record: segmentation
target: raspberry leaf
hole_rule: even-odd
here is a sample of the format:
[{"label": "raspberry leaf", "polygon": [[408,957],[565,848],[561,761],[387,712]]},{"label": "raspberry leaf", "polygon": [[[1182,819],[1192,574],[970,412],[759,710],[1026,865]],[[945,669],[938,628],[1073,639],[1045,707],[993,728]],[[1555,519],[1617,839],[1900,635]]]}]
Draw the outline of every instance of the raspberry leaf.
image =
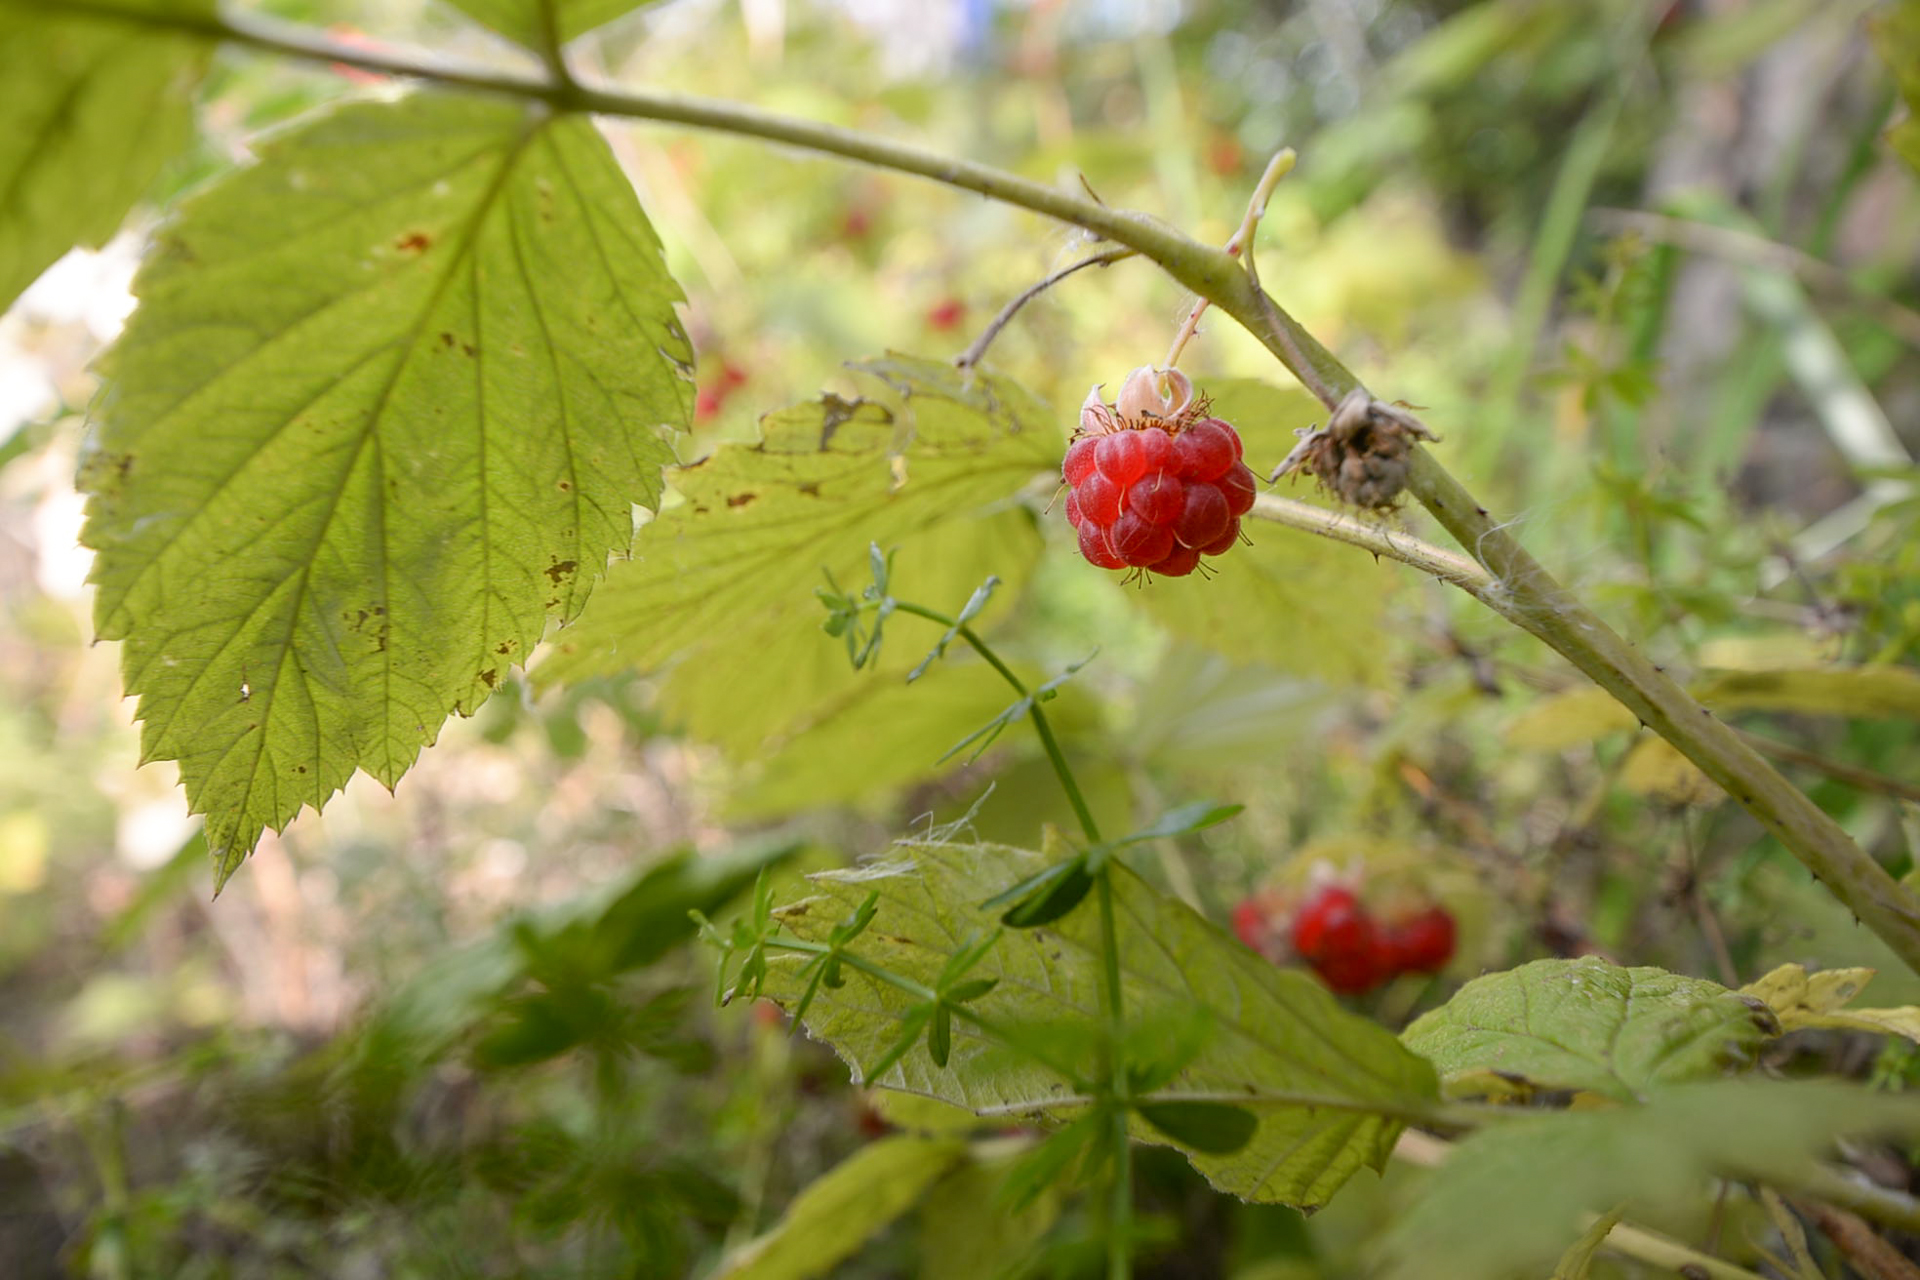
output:
[{"label": "raspberry leaf", "polygon": [[1220,1103],[1204,1102],[1171,1102],[1141,1105],[1135,1109],[1142,1119],[1178,1144],[1209,1155],[1229,1155],[1245,1147],[1253,1138],[1259,1123],[1255,1114],[1242,1108]]},{"label": "raspberry leaf", "polygon": [[547,35],[541,10],[545,4],[552,4],[559,40],[566,42],[652,2],[648,0],[447,0],[455,7],[468,16],[513,41],[529,48],[543,48]]},{"label": "raspberry leaf", "polygon": [[[1207,1152],[1139,1119],[1134,1132],[1143,1141],[1179,1146],[1216,1187],[1253,1200],[1320,1205],[1360,1166],[1382,1164],[1406,1116],[1428,1107],[1438,1092],[1432,1070],[1380,1027],[1346,1012],[1310,976],[1277,968],[1117,864],[1113,875],[1125,1006],[1134,1027],[1160,1027],[1171,1017],[1209,1027],[1193,1052],[1139,1105],[1218,1101],[1224,1093],[1258,1121],[1248,1144],[1231,1153]],[[852,1064],[886,1061],[886,1072],[868,1071],[869,1082],[941,1098],[976,1110],[1074,1120],[1085,1109],[1053,1102],[1080,1089],[1075,1068],[1058,1065],[1064,1037],[1055,1033],[1097,1005],[1101,962],[1099,921],[1080,911],[1042,928],[1005,933],[971,971],[1000,983],[967,1007],[1020,1040],[1018,1028],[1035,1026],[1033,1056],[1010,1049],[964,1018],[954,1017],[944,1068],[920,1044],[884,1059],[925,1005],[890,985],[850,970],[844,990],[817,994],[807,1025]],[[775,914],[802,938],[823,938],[832,920],[873,891],[881,895],[878,915],[857,949],[865,959],[928,986],[972,934],[993,924],[992,909],[977,906],[1001,887],[1047,870],[1042,855],[998,845],[919,842],[885,863],[815,876],[822,899]],[[790,1005],[804,987],[797,958],[771,956],[765,993]]]},{"label": "raspberry leaf", "polygon": [[[98,14],[62,15],[46,6],[0,2],[0,165],[0,284],[0,311],[46,268],[74,245],[100,247],[118,230],[127,213],[191,136],[193,93],[206,68],[211,46],[208,41]],[[210,13],[214,0],[120,0],[129,12]]]},{"label": "raspberry leaf", "polygon": [[1585,1091],[1621,1101],[1634,1101],[1656,1087],[1710,1078],[1749,1066],[1758,1046],[1781,1031],[1778,1020],[1760,999],[1736,993],[1714,983],[1648,967],[1622,968],[1590,956],[1574,960],[1541,960],[1469,981],[1447,1004],[1420,1017],[1402,1035],[1407,1046],[1436,1064],[1451,1094],[1485,1092],[1493,1080],[1544,1089]]},{"label": "raspberry leaf", "polygon": [[607,559],[632,538],[631,504],[654,505],[690,400],[688,347],[656,239],[606,143],[585,119],[478,97],[425,94],[322,111],[263,146],[259,159],[181,204],[135,281],[141,304],[112,354],[84,471],[99,636],[123,641],[127,689],[139,696],[145,758],[175,758],[224,880],[263,833],[326,801],[359,768],[391,788],[452,712],[470,713],[539,639],[549,620],[578,613]]},{"label": "raspberry leaf", "polygon": [[724,444],[706,460],[668,473],[679,499],[639,532],[633,561],[615,566],[582,619],[560,634],[536,678],[547,685],[629,670],[672,668],[662,683],[662,704],[669,717],[746,765],[762,760],[794,733],[875,681],[884,683],[915,665],[918,651],[879,650],[862,673],[848,670],[844,651],[820,641],[818,605],[796,581],[825,570],[845,584],[869,573],[871,543],[895,554],[889,591],[913,601],[962,600],[992,573],[1005,583],[979,617],[987,623],[1009,606],[1038,558],[1041,545],[1033,517],[1007,500],[1058,461],[1059,429],[1046,407],[1012,382],[979,373],[964,386],[942,362],[896,357],[855,367],[886,379],[895,393],[851,402],[831,395],[770,414],[754,444]]}]

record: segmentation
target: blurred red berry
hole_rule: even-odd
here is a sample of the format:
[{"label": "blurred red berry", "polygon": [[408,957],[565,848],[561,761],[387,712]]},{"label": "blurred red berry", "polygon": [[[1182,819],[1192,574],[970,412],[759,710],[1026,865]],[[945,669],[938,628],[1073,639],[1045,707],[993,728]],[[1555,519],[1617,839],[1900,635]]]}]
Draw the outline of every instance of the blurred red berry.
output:
[{"label": "blurred red berry", "polygon": [[724,401],[724,396],[714,388],[701,388],[696,394],[694,412],[695,420],[706,421],[718,416]]},{"label": "blurred red berry", "polygon": [[1385,938],[1392,966],[1398,972],[1434,973],[1443,968],[1453,955],[1456,941],[1456,926],[1452,916],[1443,906],[1435,905],[1389,924]]},{"label": "blurred red berry", "polygon": [[926,315],[926,324],[936,331],[946,331],[956,328],[964,319],[966,312],[965,304],[957,298],[947,298],[930,308]]}]

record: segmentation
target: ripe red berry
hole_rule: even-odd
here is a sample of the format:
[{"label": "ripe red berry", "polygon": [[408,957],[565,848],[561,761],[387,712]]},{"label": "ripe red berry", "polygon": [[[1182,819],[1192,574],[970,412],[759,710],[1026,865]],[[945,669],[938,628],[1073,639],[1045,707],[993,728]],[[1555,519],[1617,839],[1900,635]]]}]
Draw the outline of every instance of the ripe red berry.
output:
[{"label": "ripe red berry", "polygon": [[1234,520],[1224,495],[1217,486],[1203,481],[1190,481],[1183,487],[1181,511],[1173,523],[1173,531],[1177,542],[1186,547],[1204,548],[1219,540]]},{"label": "ripe red berry", "polygon": [[1126,563],[1113,550],[1107,529],[1091,519],[1079,525],[1078,544],[1082,556],[1097,568],[1116,569],[1126,567]]},{"label": "ripe red berry", "polygon": [[1062,477],[1069,486],[1079,486],[1095,471],[1095,449],[1098,442],[1095,437],[1084,437],[1074,442],[1067,451],[1062,466]]},{"label": "ripe red berry", "polygon": [[1237,519],[1230,519],[1227,529],[1218,539],[1199,548],[1203,554],[1210,556],[1222,555],[1236,544],[1239,538],[1239,523]]},{"label": "ripe red berry", "polygon": [[1175,454],[1181,474],[1195,479],[1214,480],[1227,473],[1242,454],[1238,436],[1229,425],[1217,419],[1207,419],[1182,432],[1174,441]]},{"label": "ripe red berry", "polygon": [[1245,514],[1254,504],[1255,495],[1257,491],[1255,478],[1250,470],[1242,463],[1236,463],[1217,483],[1227,501],[1230,512],[1236,518]]},{"label": "ripe red berry", "polygon": [[1144,473],[1147,465],[1145,451],[1141,443],[1141,431],[1123,430],[1101,437],[1098,442],[1095,455],[1099,472],[1121,486],[1129,485]]},{"label": "ripe red berry", "polygon": [[1385,940],[1392,967],[1399,972],[1431,973],[1439,971],[1451,958],[1455,947],[1456,931],[1454,919],[1444,907],[1436,905],[1388,925]]},{"label": "ripe red berry", "polygon": [[1173,535],[1166,526],[1148,523],[1135,512],[1130,511],[1123,514],[1111,525],[1111,542],[1113,550],[1125,564],[1136,567],[1147,567],[1166,557],[1173,548]]},{"label": "ripe red berry", "polygon": [[[1184,508],[1183,486],[1180,480],[1162,471],[1154,471],[1146,474],[1132,485],[1127,493],[1126,508],[1150,523],[1160,525],[1171,524],[1180,516]],[[1163,433],[1151,433],[1165,438]]]},{"label": "ripe red berry", "polygon": [[1370,938],[1365,944],[1325,956],[1312,962],[1312,967],[1329,988],[1340,994],[1352,995],[1365,993],[1391,976],[1387,955],[1376,938]]},{"label": "ripe red berry", "polygon": [[1198,549],[1176,545],[1166,556],[1148,567],[1153,574],[1170,577],[1185,577],[1197,567],[1201,554]]},{"label": "ripe red berry", "polygon": [[1245,945],[1254,950],[1266,954],[1268,947],[1269,924],[1266,912],[1257,898],[1250,896],[1237,903],[1232,912],[1232,923],[1235,934]]},{"label": "ripe red berry", "polygon": [[945,331],[957,327],[965,317],[965,304],[959,299],[950,297],[942,300],[929,309],[926,315],[926,321],[929,327],[937,331]]},{"label": "ripe red berry", "polygon": [[1336,949],[1346,949],[1363,937],[1371,940],[1374,931],[1371,920],[1353,890],[1339,885],[1324,885],[1313,892],[1300,904],[1292,924],[1291,936],[1294,950],[1304,958],[1315,959]]},{"label": "ripe red berry", "polygon": [[1175,439],[1163,429],[1156,427],[1149,427],[1135,432],[1143,463],[1143,474],[1150,474],[1168,469],[1174,465]]},{"label": "ripe red berry", "polygon": [[1079,507],[1078,493],[1070,489],[1065,502],[1065,513],[1069,524],[1078,529],[1084,520],[1084,516]]},{"label": "ripe red berry", "polygon": [[1112,525],[1120,516],[1123,488],[1102,473],[1097,472],[1087,477],[1075,490],[1078,500],[1078,507],[1084,519],[1104,527]]}]

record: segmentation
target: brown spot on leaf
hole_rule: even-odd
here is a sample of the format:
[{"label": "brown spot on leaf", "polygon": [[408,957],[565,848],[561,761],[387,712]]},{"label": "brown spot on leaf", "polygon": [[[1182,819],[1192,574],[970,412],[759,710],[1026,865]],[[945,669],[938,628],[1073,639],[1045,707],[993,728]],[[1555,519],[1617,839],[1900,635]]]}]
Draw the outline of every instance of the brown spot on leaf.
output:
[{"label": "brown spot on leaf", "polygon": [[495,687],[497,680],[497,668],[490,668],[479,672],[478,677],[490,689]]},{"label": "brown spot on leaf", "polygon": [[562,480],[558,482],[558,489],[563,492],[570,492],[573,487],[571,482],[566,480]]},{"label": "brown spot on leaf", "polygon": [[517,642],[511,638],[503,641],[495,647],[495,652],[503,656],[511,654],[517,646]]},{"label": "brown spot on leaf", "polygon": [[820,486],[815,482],[804,482],[797,486],[797,492],[807,496],[820,497]]},{"label": "brown spot on leaf", "polygon": [[728,508],[736,508],[744,506],[756,500],[758,495],[753,492],[746,492],[726,498]]},{"label": "brown spot on leaf", "polygon": [[572,576],[578,566],[574,560],[554,560],[544,572],[555,586],[560,585],[563,581]]},{"label": "brown spot on leaf", "polygon": [[432,246],[432,237],[423,231],[411,231],[396,239],[394,247],[402,253],[422,253]]}]

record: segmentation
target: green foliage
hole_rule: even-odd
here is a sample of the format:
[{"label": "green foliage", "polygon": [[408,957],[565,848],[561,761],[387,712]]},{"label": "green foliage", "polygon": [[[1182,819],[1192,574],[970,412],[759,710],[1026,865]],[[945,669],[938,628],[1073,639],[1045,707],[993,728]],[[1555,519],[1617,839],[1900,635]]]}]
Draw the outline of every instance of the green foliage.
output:
[{"label": "green foliage", "polygon": [[1913,170],[1920,173],[1920,0],[1899,0],[1876,14],[1871,23],[1875,46],[1891,70],[1909,113],[1907,118],[1894,125],[1887,135],[1888,142]]},{"label": "green foliage", "polygon": [[673,430],[686,414],[688,347],[672,308],[679,295],[628,184],[589,122],[481,99],[425,94],[334,109],[275,139],[258,161],[185,202],[138,278],[142,304],[108,362],[112,383],[84,469],[100,636],[124,640],[127,688],[139,696],[145,756],[177,760],[223,880],[265,830],[325,801],[359,767],[391,788],[452,711],[471,712],[539,639],[548,619],[577,614],[610,553],[628,546],[631,503],[655,504]]},{"label": "green foliage", "polygon": [[[1343,1012],[1325,990],[1303,973],[1275,968],[1116,863],[1108,869],[1114,880],[1124,1003],[1156,1060],[1172,1052],[1173,1064],[1152,1087],[1149,1104],[1227,1101],[1259,1118],[1249,1142],[1232,1152],[1210,1154],[1142,1122],[1134,1130],[1140,1140],[1178,1145],[1214,1186],[1251,1200],[1320,1205],[1362,1165],[1380,1166],[1407,1115],[1417,1114],[1435,1098],[1431,1069],[1375,1025]],[[1048,1062],[1008,1048],[970,1020],[954,1019],[949,1065],[941,1068],[924,1045],[909,1049],[885,1073],[866,1070],[895,1047],[914,998],[862,971],[849,968],[843,988],[819,991],[806,1023],[873,1083],[929,1094],[982,1112],[1071,1116],[1078,1107],[1053,1101],[1080,1093],[1082,1062],[1072,1055],[1072,1024],[1097,1005],[1101,948],[1095,912],[1081,909],[1043,927],[1003,935],[972,971],[999,984],[970,1004],[974,1013],[1043,1053]],[[782,909],[776,917],[801,938],[819,941],[870,893],[879,894],[879,912],[855,951],[894,973],[929,985],[976,932],[993,927],[994,916],[975,904],[1042,867],[1040,855],[1001,846],[914,842],[873,866],[815,876],[822,895]],[[769,970],[767,993],[788,1003],[798,998],[797,964],[775,958]],[[1189,1030],[1169,1035],[1168,1018]]]},{"label": "green foliage", "polygon": [[[1141,601],[1154,618],[1174,634],[1235,660],[1263,662],[1280,670],[1340,683],[1380,684],[1393,668],[1384,613],[1395,570],[1326,554],[1325,544],[1308,534],[1249,518],[1241,526],[1248,542],[1220,560],[1218,576],[1159,580],[1142,592]],[[1204,384],[1215,414],[1234,424],[1244,441],[1247,464],[1262,478],[1297,444],[1293,430],[1310,424],[1319,405],[1300,391],[1283,391],[1252,379],[1219,379]]]},{"label": "green foliage", "polygon": [[561,635],[538,677],[549,685],[612,670],[673,668],[664,693],[665,706],[697,736],[751,759],[860,685],[908,669],[924,649],[903,645],[869,672],[850,673],[840,647],[821,643],[819,606],[811,591],[822,570],[833,580],[859,582],[867,576],[870,545],[890,551],[904,589],[916,599],[961,602],[991,574],[1005,581],[996,600],[1015,595],[1040,552],[1032,516],[1007,502],[1041,472],[1057,466],[1061,431],[1047,408],[1011,382],[983,374],[965,383],[947,366],[900,356],[854,366],[896,387],[900,405],[830,396],[768,415],[757,444],[723,444],[709,459],[668,473],[679,498],[640,532],[632,562],[615,567],[588,614]]},{"label": "green foliage", "polygon": [[836,1266],[858,1249],[868,1238],[911,1209],[930,1186],[966,1159],[968,1145],[961,1139],[902,1135],[875,1141],[813,1183],[795,1199],[777,1225],[728,1256],[714,1280],[811,1280],[832,1274]]},{"label": "green foliage", "polygon": [[1592,956],[1574,960],[1541,960],[1470,981],[1446,1004],[1420,1017],[1402,1036],[1407,1046],[1435,1063],[1450,1094],[1501,1092],[1513,1086],[1582,1091],[1629,1102],[1658,1087],[1712,1077],[1749,1064],[1758,1044],[1779,1033],[1779,1023],[1761,1002],[1709,982],[1646,967],[1620,968]]},{"label": "green foliage", "polygon": [[558,38],[564,43],[646,4],[652,0],[446,0],[459,10],[517,43],[536,49],[545,47],[547,32],[543,10],[552,9]]},{"label": "green foliage", "polygon": [[1715,1175],[1794,1185],[1804,1178],[1808,1162],[1825,1154],[1837,1138],[1861,1133],[1920,1134],[1920,1103],[1838,1083],[1741,1081],[1666,1088],[1650,1095],[1644,1105],[1608,1110],[1539,1114],[1494,1125],[1461,1142],[1383,1243],[1393,1280],[1498,1280],[1543,1274],[1584,1227],[1582,1218],[1623,1204],[1640,1208],[1670,1206],[1704,1194],[1705,1182]]},{"label": "green foliage", "polygon": [[[0,107],[0,274],[0,308],[6,307],[45,268],[75,245],[97,247],[109,240],[164,166],[191,138],[193,93],[206,68],[211,46],[202,39],[101,16],[67,16],[26,0],[7,0],[0,4],[0,82],[8,86]],[[166,11],[190,14],[210,12],[213,0],[119,0],[116,6],[131,12]]]}]

